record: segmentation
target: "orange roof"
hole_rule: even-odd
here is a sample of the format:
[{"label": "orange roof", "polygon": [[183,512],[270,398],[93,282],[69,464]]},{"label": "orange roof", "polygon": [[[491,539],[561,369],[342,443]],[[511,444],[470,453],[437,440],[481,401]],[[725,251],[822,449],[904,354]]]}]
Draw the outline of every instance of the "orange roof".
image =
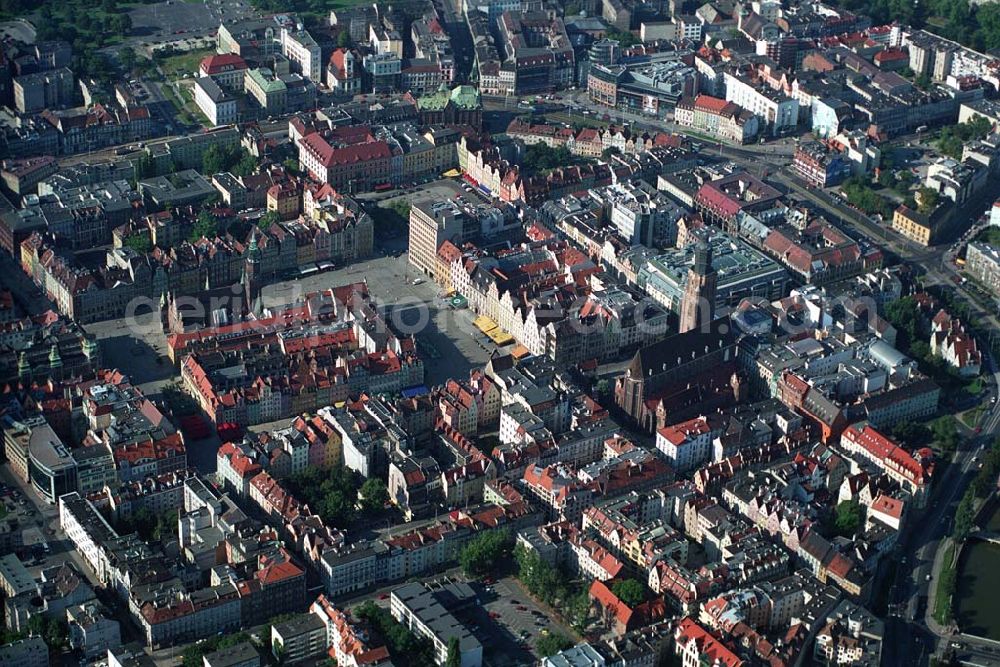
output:
[{"label": "orange roof", "polygon": [[903,501],[880,493],[873,501],[871,505],[872,510],[886,515],[896,519],[901,518],[904,505]]},{"label": "orange roof", "polygon": [[863,424],[860,429],[856,425],[852,425],[846,429],[842,435],[842,440],[860,447],[885,466],[903,475],[912,482],[916,484],[924,483],[925,470],[923,465],[909,453],[901,448],[868,424]]},{"label": "orange roof", "polygon": [[709,433],[711,430],[708,421],[705,417],[698,417],[688,421],[664,427],[658,430],[658,434],[662,436],[673,445],[681,445],[695,437]]},{"label": "orange roof", "polygon": [[705,629],[688,616],[680,620],[675,631],[675,643],[686,647],[692,641],[697,644],[698,652],[703,659],[707,658],[706,663],[728,667],[740,667],[744,664],[743,660],[736,655]]},{"label": "orange roof", "polygon": [[694,103],[696,108],[714,113],[719,113],[730,103],[725,100],[700,93],[696,98]]}]

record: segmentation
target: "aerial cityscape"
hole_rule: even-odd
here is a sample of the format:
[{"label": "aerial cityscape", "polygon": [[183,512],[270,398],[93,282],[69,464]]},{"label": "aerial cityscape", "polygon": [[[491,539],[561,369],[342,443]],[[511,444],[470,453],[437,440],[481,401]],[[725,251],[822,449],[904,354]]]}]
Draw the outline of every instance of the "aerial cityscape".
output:
[{"label": "aerial cityscape", "polygon": [[0,667],[874,667],[1000,665],[1000,1],[984,0],[416,0],[366,4],[360,0],[0,0]]}]

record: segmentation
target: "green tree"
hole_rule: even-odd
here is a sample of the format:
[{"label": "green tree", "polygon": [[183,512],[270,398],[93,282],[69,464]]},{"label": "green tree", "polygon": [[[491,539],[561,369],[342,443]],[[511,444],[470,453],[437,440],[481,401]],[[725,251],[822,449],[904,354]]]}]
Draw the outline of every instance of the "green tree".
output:
[{"label": "green tree", "polygon": [[411,205],[409,202],[403,199],[396,199],[388,204],[388,208],[395,212],[398,215],[405,220],[409,220]]},{"label": "green tree", "polygon": [[55,618],[49,618],[39,614],[31,617],[27,625],[29,634],[41,636],[48,647],[52,650],[60,652],[67,647],[68,641],[68,627],[65,621]]},{"label": "green tree", "polygon": [[[956,591],[957,583],[957,577],[956,568],[950,563],[941,569],[939,574],[940,580],[937,591],[939,595],[943,595],[947,601],[942,603],[940,608],[943,612],[943,617],[938,620],[948,625],[952,620],[952,614],[953,604],[951,601]],[[947,553],[951,554],[951,549]]]},{"label": "green tree", "polygon": [[605,378],[599,380],[595,385],[594,390],[597,397],[610,397],[611,387],[609,381]]},{"label": "green tree", "polygon": [[564,589],[566,585],[565,578],[561,571],[540,558],[536,552],[517,547],[514,552],[515,560],[518,567],[518,577],[530,592],[546,603],[551,604],[559,592]]},{"label": "green tree", "polygon": [[952,532],[952,536],[955,541],[960,543],[965,541],[972,529],[974,517],[974,492],[967,491],[963,496],[956,511]]},{"label": "green tree", "polygon": [[882,169],[879,174],[877,183],[882,187],[891,189],[895,187],[897,180],[895,173],[890,169]]},{"label": "green tree", "polygon": [[26,0],[0,0],[0,11],[6,16],[16,16],[24,12]]},{"label": "green tree", "polygon": [[146,254],[152,250],[152,243],[149,237],[144,234],[135,234],[123,240],[123,246],[129,248],[142,255]]},{"label": "green tree", "polygon": [[905,169],[896,173],[893,188],[896,192],[902,195],[907,195],[915,179],[915,177],[911,171]]},{"label": "green tree", "polygon": [[513,542],[509,530],[505,529],[482,531],[471,539],[459,553],[459,562],[467,576],[478,577],[493,571],[496,565],[501,562],[509,556],[513,547]]},{"label": "green tree", "polygon": [[866,182],[856,177],[847,180],[842,184],[841,188],[849,203],[868,214],[878,214],[886,216],[891,212],[891,208],[886,200],[874,192]]},{"label": "green tree", "polygon": [[337,38],[337,44],[338,48],[350,48],[352,45],[352,39],[349,31],[345,26],[339,31]]},{"label": "green tree", "polygon": [[457,636],[452,636],[448,642],[448,652],[445,667],[461,667],[461,656],[459,640]]},{"label": "green tree", "polygon": [[952,415],[944,415],[931,422],[930,429],[935,441],[943,455],[950,457],[957,449],[960,439],[957,428],[958,426],[957,422]]},{"label": "green tree", "polygon": [[0,645],[3,645],[26,638],[28,633],[17,631],[15,631],[8,628],[2,628],[0,631]]},{"label": "green tree", "polygon": [[300,166],[298,160],[294,158],[287,158],[282,164],[286,171],[293,174],[298,174],[300,170]]},{"label": "green tree", "polygon": [[203,657],[215,651],[231,647],[244,642],[250,641],[250,636],[244,632],[240,632],[223,636],[216,636],[188,645],[182,654],[182,667],[203,667]]},{"label": "green tree", "polygon": [[610,39],[617,40],[620,44],[621,48],[628,48],[640,43],[641,41],[636,35],[631,32],[623,31],[612,27],[607,31],[606,36]]},{"label": "green tree", "polygon": [[254,156],[244,149],[238,160],[232,167],[232,171],[234,175],[242,177],[250,176],[256,172],[258,167],[258,160]]},{"label": "green tree", "polygon": [[886,305],[886,317],[897,331],[897,344],[901,350],[905,352],[909,351],[912,344],[922,338],[921,331],[922,327],[916,301],[913,297],[906,297],[892,302]]},{"label": "green tree", "polygon": [[354,500],[361,485],[360,476],[350,469],[340,465],[328,471],[311,468],[287,480],[288,487],[294,496],[307,504],[327,523],[334,526],[343,526],[351,521],[354,515]]},{"label": "green tree", "polygon": [[129,14],[122,12],[113,15],[109,17],[108,31],[113,32],[123,37],[129,34],[132,28],[132,22]]},{"label": "green tree", "polygon": [[135,66],[137,61],[137,57],[134,49],[130,46],[125,46],[118,50],[118,59],[126,73],[131,72]]},{"label": "green tree", "polygon": [[540,637],[536,643],[536,648],[540,657],[548,657],[556,654],[564,650],[571,648],[574,644],[569,638],[561,634],[555,633],[551,633],[547,635]]},{"label": "green tree", "polygon": [[848,500],[837,505],[834,512],[834,519],[833,528],[836,534],[845,537],[854,537],[864,521],[864,512],[859,502],[855,500]]},{"label": "green tree", "polygon": [[631,578],[620,580],[613,583],[611,589],[615,596],[630,607],[634,607],[640,604],[644,601],[646,592],[645,586],[636,579]]},{"label": "green tree", "polygon": [[269,231],[272,226],[280,221],[280,217],[276,211],[267,211],[258,219],[257,226],[263,231]]},{"label": "green tree", "polygon": [[202,173],[206,175],[213,175],[225,171],[228,165],[228,161],[223,147],[217,144],[209,147],[204,153],[202,159]]},{"label": "green tree", "polygon": [[940,201],[939,193],[935,190],[926,186],[922,186],[918,191],[919,195],[918,200],[918,211],[923,214],[930,214],[937,208]]},{"label": "green tree", "polygon": [[111,71],[105,54],[86,48],[79,54],[77,66],[84,76],[88,76],[99,81],[109,81],[112,77]]},{"label": "green tree", "polygon": [[157,518],[149,508],[145,507],[141,507],[133,513],[129,520],[133,530],[138,533],[143,540],[151,540],[157,523]]},{"label": "green tree", "polygon": [[379,478],[373,477],[366,480],[362,485],[360,489],[361,502],[364,509],[368,511],[378,511],[382,510],[389,499],[388,491],[385,483]]},{"label": "green tree", "polygon": [[992,130],[992,123],[987,119],[979,115],[965,122],[945,127],[938,134],[937,147],[940,152],[955,159],[961,159],[964,144],[970,141],[981,139],[988,135]]},{"label": "green tree", "polygon": [[193,242],[203,238],[215,238],[218,233],[218,221],[212,213],[206,210],[202,210],[198,215],[195,223],[192,228],[189,240]]},{"label": "green tree", "polygon": [[394,663],[416,667],[432,667],[436,665],[433,646],[427,638],[417,636],[395,620],[388,610],[379,607],[369,600],[355,609],[356,617],[371,624],[384,639]]},{"label": "green tree", "polygon": [[526,146],[522,161],[522,165],[530,171],[544,171],[572,165],[579,162],[579,158],[575,156],[564,146],[554,148],[543,143]]},{"label": "green tree", "polygon": [[564,608],[564,615],[576,631],[581,632],[585,629],[590,616],[591,604],[589,592],[585,588],[581,588],[577,593],[571,596],[566,602]]},{"label": "green tree", "polygon": [[921,446],[929,442],[932,435],[930,429],[923,424],[907,421],[898,423],[892,430],[892,435],[894,439],[898,440],[911,447],[916,447]]},{"label": "green tree", "polygon": [[178,524],[178,514],[176,510],[170,510],[164,514],[158,515],[155,526],[152,533],[152,539],[157,541],[172,536],[177,538]]}]

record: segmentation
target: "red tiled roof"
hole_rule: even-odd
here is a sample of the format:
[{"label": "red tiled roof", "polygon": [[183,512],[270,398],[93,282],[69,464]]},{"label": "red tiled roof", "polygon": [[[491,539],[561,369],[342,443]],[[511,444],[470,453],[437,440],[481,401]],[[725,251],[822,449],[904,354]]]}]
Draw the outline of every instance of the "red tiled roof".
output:
[{"label": "red tiled roof", "polygon": [[867,451],[873,458],[894,469],[904,475],[915,484],[920,484],[924,482],[925,467],[909,453],[898,446],[868,424],[864,424],[860,429],[855,425],[849,426],[842,435],[842,439],[856,444]]},{"label": "red tiled roof", "polygon": [[699,94],[695,99],[694,104],[695,108],[717,114],[721,112],[729,103],[726,100],[703,94]]},{"label": "red tiled roof", "polygon": [[872,510],[886,515],[896,519],[901,518],[904,505],[903,501],[880,493],[873,501],[871,505]]},{"label": "red tiled roof", "polygon": [[200,64],[200,70],[207,75],[217,74],[228,70],[243,69],[247,69],[247,63],[242,57],[236,54],[220,54],[205,57]]},{"label": "red tiled roof", "polygon": [[675,642],[680,645],[686,646],[692,641],[697,644],[698,652],[705,663],[709,664],[730,667],[740,667],[744,664],[742,660],[700,625],[687,616],[679,621],[675,633]]},{"label": "red tiled roof", "polygon": [[255,573],[255,577],[264,585],[274,584],[295,577],[304,576],[303,570],[295,565],[289,558],[282,562],[262,564],[262,568]]},{"label": "red tiled roof", "polygon": [[391,150],[384,141],[375,141],[336,148],[330,145],[319,133],[315,133],[301,139],[300,142],[326,167],[364,162],[391,157]]},{"label": "red tiled roof", "polygon": [[874,59],[877,62],[890,62],[895,61],[908,60],[908,53],[900,49],[886,49],[875,54]]},{"label": "red tiled roof", "polygon": [[673,445],[680,445],[690,440],[692,436],[696,437],[712,431],[706,417],[698,417],[688,421],[664,427],[658,430],[658,434],[661,435]]}]

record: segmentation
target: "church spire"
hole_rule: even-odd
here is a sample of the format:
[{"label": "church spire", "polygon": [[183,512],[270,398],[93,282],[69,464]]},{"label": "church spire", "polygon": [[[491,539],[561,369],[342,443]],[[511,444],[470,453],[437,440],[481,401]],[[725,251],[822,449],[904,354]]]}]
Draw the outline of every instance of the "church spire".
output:
[{"label": "church spire", "polygon": [[51,369],[57,369],[62,368],[63,364],[59,350],[58,345],[54,343],[51,347],[49,357],[49,365]]},{"label": "church spire", "polygon": [[688,273],[687,280],[681,302],[680,322],[679,329],[681,333],[702,327],[714,319],[717,279],[716,273],[712,265],[712,248],[707,238],[703,237],[696,242],[694,250],[694,261]]},{"label": "church spire", "polygon": [[259,315],[260,307],[260,280],[259,269],[261,252],[258,246],[256,226],[252,231],[246,254],[243,271],[244,301],[244,310],[246,314],[253,313]]},{"label": "church spire", "polygon": [[18,361],[18,378],[25,379],[31,376],[31,366],[26,353],[27,352],[21,351]]}]

